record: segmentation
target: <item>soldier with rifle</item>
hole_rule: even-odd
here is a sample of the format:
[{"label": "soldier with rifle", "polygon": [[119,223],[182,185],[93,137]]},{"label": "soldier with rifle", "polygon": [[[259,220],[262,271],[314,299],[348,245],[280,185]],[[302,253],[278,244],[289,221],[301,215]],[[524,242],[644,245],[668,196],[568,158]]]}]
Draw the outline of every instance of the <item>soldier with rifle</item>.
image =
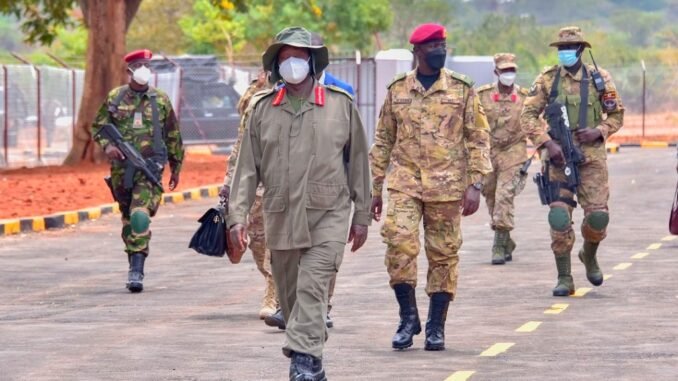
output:
[{"label": "soldier with rifle", "polygon": [[122,236],[129,265],[127,288],[134,293],[143,291],[144,263],[149,253],[150,229],[151,218],[157,212],[163,191],[162,184],[162,174],[165,164],[169,162],[171,173],[168,190],[173,190],[177,187],[184,154],[179,125],[169,98],[165,93],[148,84],[151,74],[149,63],[152,56],[151,51],[145,49],[131,52],[124,57],[130,76],[129,84],[113,89],[98,112],[92,127],[93,139],[100,145],[111,162],[111,176],[105,179],[115,199],[119,204],[123,223]]},{"label": "soldier with rifle", "polygon": [[[550,44],[558,49],[559,64],[546,69],[537,77],[526,98],[521,116],[521,123],[528,137],[537,147],[542,148],[543,172],[535,176],[542,203],[550,206],[548,219],[558,274],[557,284],[553,291],[553,296],[568,296],[574,293],[575,288],[571,272],[571,252],[575,242],[575,235],[572,226],[572,212],[578,201],[584,210],[584,218],[581,229],[584,242],[578,256],[585,266],[587,278],[594,286],[603,284],[603,275],[597,261],[598,246],[605,237],[609,218],[608,210],[609,188],[605,141],[622,127],[624,108],[610,74],[594,65],[583,64],[582,57],[584,50],[592,46],[584,39],[580,27],[565,27],[559,31],[559,40]],[[538,117],[543,113],[548,125],[548,131]]]}]

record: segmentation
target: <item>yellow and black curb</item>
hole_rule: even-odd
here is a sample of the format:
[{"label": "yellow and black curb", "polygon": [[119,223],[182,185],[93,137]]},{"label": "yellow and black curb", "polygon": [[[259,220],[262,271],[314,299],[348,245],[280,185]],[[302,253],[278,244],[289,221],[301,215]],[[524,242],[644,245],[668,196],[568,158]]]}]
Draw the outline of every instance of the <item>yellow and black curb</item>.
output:
[{"label": "yellow and black curb", "polygon": [[[50,229],[57,229],[66,227],[83,221],[99,219],[103,214],[119,213],[120,211],[117,203],[100,205],[96,207],[64,212],[46,216],[31,217],[16,219],[10,219],[0,220],[0,236],[16,234],[27,232],[38,232]],[[161,204],[175,203],[181,203],[188,200],[198,200],[204,198],[217,197],[220,189],[220,185],[213,185],[191,189],[181,192],[166,193],[162,195]]]}]

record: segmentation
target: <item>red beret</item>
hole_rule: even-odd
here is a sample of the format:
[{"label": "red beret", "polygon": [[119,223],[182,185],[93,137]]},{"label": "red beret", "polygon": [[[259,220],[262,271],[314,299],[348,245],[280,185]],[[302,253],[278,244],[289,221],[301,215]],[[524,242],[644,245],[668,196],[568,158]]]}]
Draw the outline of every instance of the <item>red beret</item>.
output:
[{"label": "red beret", "polygon": [[141,50],[136,50],[131,52],[124,56],[124,60],[126,63],[130,63],[134,61],[143,59],[146,60],[150,60],[152,57],[152,53],[150,50],[146,49],[139,49]]},{"label": "red beret", "polygon": [[447,36],[445,27],[441,25],[433,23],[425,23],[427,24],[422,24],[415,28],[410,37],[409,42],[414,45],[421,44],[431,40],[435,40],[446,39]]}]

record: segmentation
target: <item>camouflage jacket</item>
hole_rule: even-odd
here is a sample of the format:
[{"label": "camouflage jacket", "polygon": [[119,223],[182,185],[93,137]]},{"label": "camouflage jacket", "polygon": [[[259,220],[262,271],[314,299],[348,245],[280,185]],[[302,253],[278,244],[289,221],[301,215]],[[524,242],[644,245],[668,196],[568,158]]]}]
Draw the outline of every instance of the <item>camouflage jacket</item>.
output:
[{"label": "camouflage jacket", "polygon": [[[416,77],[416,69],[396,77],[389,87],[376,129],[374,144],[370,151],[371,167],[373,178],[373,196],[381,196],[385,177],[389,188],[425,201],[453,201],[462,199],[465,188],[470,184],[482,181],[483,176],[491,171],[489,139],[489,130],[482,106],[472,87],[472,81],[464,76],[443,68],[439,79],[426,91]],[[391,169],[385,175],[390,163]]]},{"label": "camouflage jacket", "polygon": [[[246,124],[246,118],[249,114],[248,111],[248,107],[252,102],[251,101],[256,93],[262,93],[259,95],[267,94],[270,87],[267,82],[267,86],[259,86],[256,81],[252,83],[241,97],[237,105],[238,111],[241,117],[241,121],[239,126],[238,137],[235,144],[232,147],[228,160],[228,165],[227,172],[224,179],[224,185],[229,186],[233,175],[241,145]],[[258,190],[259,195],[263,194],[263,190]]]},{"label": "camouflage jacket", "polygon": [[[524,102],[524,106],[521,116],[521,125],[527,136],[536,146],[540,146],[550,139],[547,125],[539,118],[547,104],[555,75],[560,69],[560,77],[558,97],[556,100],[566,106],[571,128],[576,128],[579,124],[580,88],[582,73],[581,69],[574,75],[562,67],[554,66],[545,69],[535,80]],[[603,140],[581,146],[586,160],[606,158],[605,140],[620,129],[623,124],[624,107],[611,77],[607,71],[601,69],[600,73],[605,82],[605,90],[602,95],[597,92],[589,74],[596,69],[591,65],[585,65],[589,78],[587,125],[583,128],[596,128],[600,130]],[[579,144],[575,138],[575,144]]]},{"label": "camouflage jacket", "polygon": [[[165,93],[158,89],[151,87],[145,93],[139,93],[126,86],[121,86],[111,91],[98,112],[92,127],[92,133],[95,137],[102,125],[112,122],[118,129],[125,140],[133,144],[143,157],[153,157],[153,138],[152,109],[150,101],[151,91],[156,93],[160,124],[162,128],[164,143],[167,149],[168,160],[173,174],[178,174],[181,169],[184,153],[182,140],[178,123],[169,98]],[[109,111],[109,107],[122,91],[126,91],[112,117]],[[94,138],[103,148],[110,142],[106,139],[99,137]],[[138,110],[141,115],[141,123],[135,124],[135,115]],[[120,166],[115,160],[112,166]]]},{"label": "camouflage jacket", "polygon": [[520,117],[524,100],[527,95],[527,90],[516,85],[513,86],[513,91],[509,94],[504,94],[499,91],[497,82],[479,87],[477,91],[490,127],[491,141],[491,157],[494,170],[504,170],[523,162],[527,159],[526,137],[520,126]]}]

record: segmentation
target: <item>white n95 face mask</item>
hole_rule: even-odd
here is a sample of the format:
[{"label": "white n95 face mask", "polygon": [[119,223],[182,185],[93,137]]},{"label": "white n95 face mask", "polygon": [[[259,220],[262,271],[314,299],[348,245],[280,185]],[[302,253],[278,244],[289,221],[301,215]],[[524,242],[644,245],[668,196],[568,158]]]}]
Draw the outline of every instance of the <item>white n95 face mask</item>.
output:
[{"label": "white n95 face mask", "polygon": [[499,80],[503,85],[507,86],[511,86],[514,84],[516,77],[516,73],[514,72],[507,72],[505,73],[501,73],[499,76]]},{"label": "white n95 face mask", "polygon": [[281,63],[279,67],[279,72],[283,79],[287,83],[294,84],[298,84],[305,80],[309,73],[310,69],[308,61],[300,58],[294,57],[290,57]]},{"label": "white n95 face mask", "polygon": [[132,79],[137,83],[141,85],[146,85],[148,82],[151,76],[151,72],[149,68],[145,66],[141,66],[132,72]]}]

